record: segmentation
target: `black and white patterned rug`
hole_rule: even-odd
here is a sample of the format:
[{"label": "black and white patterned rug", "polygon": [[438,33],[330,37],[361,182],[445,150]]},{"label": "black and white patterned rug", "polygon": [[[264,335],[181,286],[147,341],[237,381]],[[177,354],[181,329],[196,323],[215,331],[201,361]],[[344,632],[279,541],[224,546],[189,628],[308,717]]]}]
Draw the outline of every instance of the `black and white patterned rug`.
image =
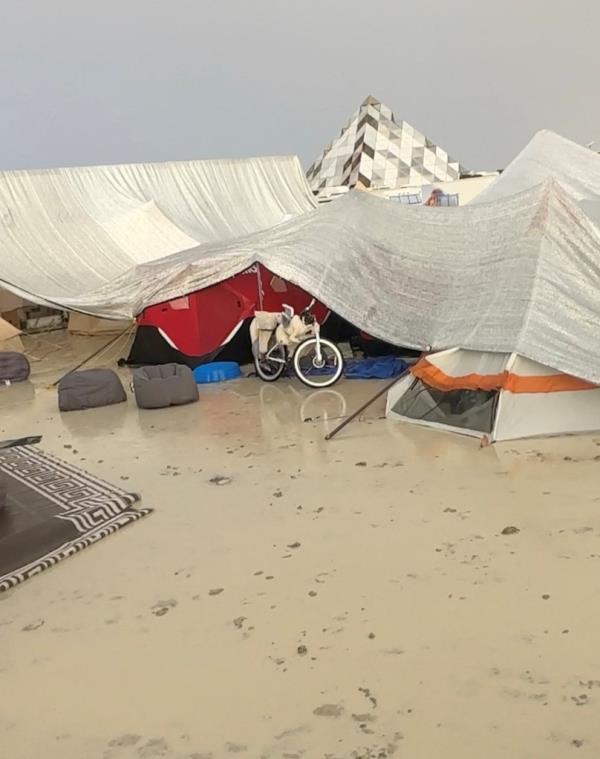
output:
[{"label": "black and white patterned rug", "polygon": [[123,527],[150,513],[151,509],[135,508],[139,498],[33,446],[28,445],[0,449],[0,478],[6,486],[6,505],[0,512],[0,593],[39,573]]}]

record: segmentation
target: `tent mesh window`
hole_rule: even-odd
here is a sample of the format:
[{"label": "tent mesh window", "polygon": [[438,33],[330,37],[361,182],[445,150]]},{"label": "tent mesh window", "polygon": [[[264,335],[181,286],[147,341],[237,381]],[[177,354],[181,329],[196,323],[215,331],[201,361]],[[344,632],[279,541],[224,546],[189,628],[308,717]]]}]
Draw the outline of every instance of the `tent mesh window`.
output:
[{"label": "tent mesh window", "polygon": [[492,432],[498,395],[498,391],[470,390],[459,389],[448,391],[440,391],[415,378],[407,392],[397,401],[392,410],[396,413],[407,418],[440,424],[458,428],[486,433]]}]

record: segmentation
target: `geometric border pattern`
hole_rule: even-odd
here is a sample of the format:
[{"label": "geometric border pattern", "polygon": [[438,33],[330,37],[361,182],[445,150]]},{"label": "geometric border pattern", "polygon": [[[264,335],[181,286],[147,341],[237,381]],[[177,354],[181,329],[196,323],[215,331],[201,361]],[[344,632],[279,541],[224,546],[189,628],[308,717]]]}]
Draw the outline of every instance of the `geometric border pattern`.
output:
[{"label": "geometric border pattern", "polygon": [[334,139],[307,171],[307,180],[313,192],[340,186],[374,188],[381,187],[416,186],[459,179],[463,170],[459,163],[450,158],[446,152],[405,121],[396,122],[392,110],[370,95],[344,126],[338,138]]},{"label": "geometric border pattern", "polygon": [[5,591],[32,576],[39,573],[127,525],[151,513],[152,509],[137,509],[132,507],[141,500],[137,494],[129,493],[35,447],[28,446],[0,449],[0,472],[21,483],[58,507],[55,517],[66,522],[71,526],[73,537],[34,561],[10,573],[0,577],[0,592]]}]

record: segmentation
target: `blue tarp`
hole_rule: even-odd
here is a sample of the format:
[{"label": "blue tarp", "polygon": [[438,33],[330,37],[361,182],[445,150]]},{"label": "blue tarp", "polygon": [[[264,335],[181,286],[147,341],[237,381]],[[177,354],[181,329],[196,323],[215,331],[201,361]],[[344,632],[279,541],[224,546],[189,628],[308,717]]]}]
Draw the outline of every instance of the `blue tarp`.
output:
[{"label": "blue tarp", "polygon": [[386,356],[382,357],[366,358],[352,360],[347,362],[345,368],[345,376],[350,379],[390,379],[399,375],[406,370],[408,366],[406,362],[399,358],[394,356]]}]

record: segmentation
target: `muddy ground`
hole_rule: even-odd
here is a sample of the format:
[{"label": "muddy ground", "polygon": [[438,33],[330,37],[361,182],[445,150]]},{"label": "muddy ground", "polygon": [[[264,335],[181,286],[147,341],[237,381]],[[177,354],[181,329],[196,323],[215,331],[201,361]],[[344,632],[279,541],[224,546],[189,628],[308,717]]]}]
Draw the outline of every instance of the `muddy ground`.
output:
[{"label": "muddy ground", "polygon": [[250,379],[202,389],[198,405],[165,411],[139,412],[132,401],[112,408],[59,415],[50,381],[95,343],[83,339],[67,342],[34,365],[34,384],[0,391],[0,438],[42,433],[44,449],[141,495],[155,513],[0,597],[0,758],[5,759],[201,759],[235,756],[271,759],[405,757],[412,759],[556,759],[600,756],[600,658],[597,651],[600,628],[600,437],[565,438],[479,448],[477,442],[382,420],[383,401],[331,443],[322,439],[345,408],[352,409],[376,389],[377,383],[344,381],[332,393],[315,396],[289,380],[269,386]]}]

